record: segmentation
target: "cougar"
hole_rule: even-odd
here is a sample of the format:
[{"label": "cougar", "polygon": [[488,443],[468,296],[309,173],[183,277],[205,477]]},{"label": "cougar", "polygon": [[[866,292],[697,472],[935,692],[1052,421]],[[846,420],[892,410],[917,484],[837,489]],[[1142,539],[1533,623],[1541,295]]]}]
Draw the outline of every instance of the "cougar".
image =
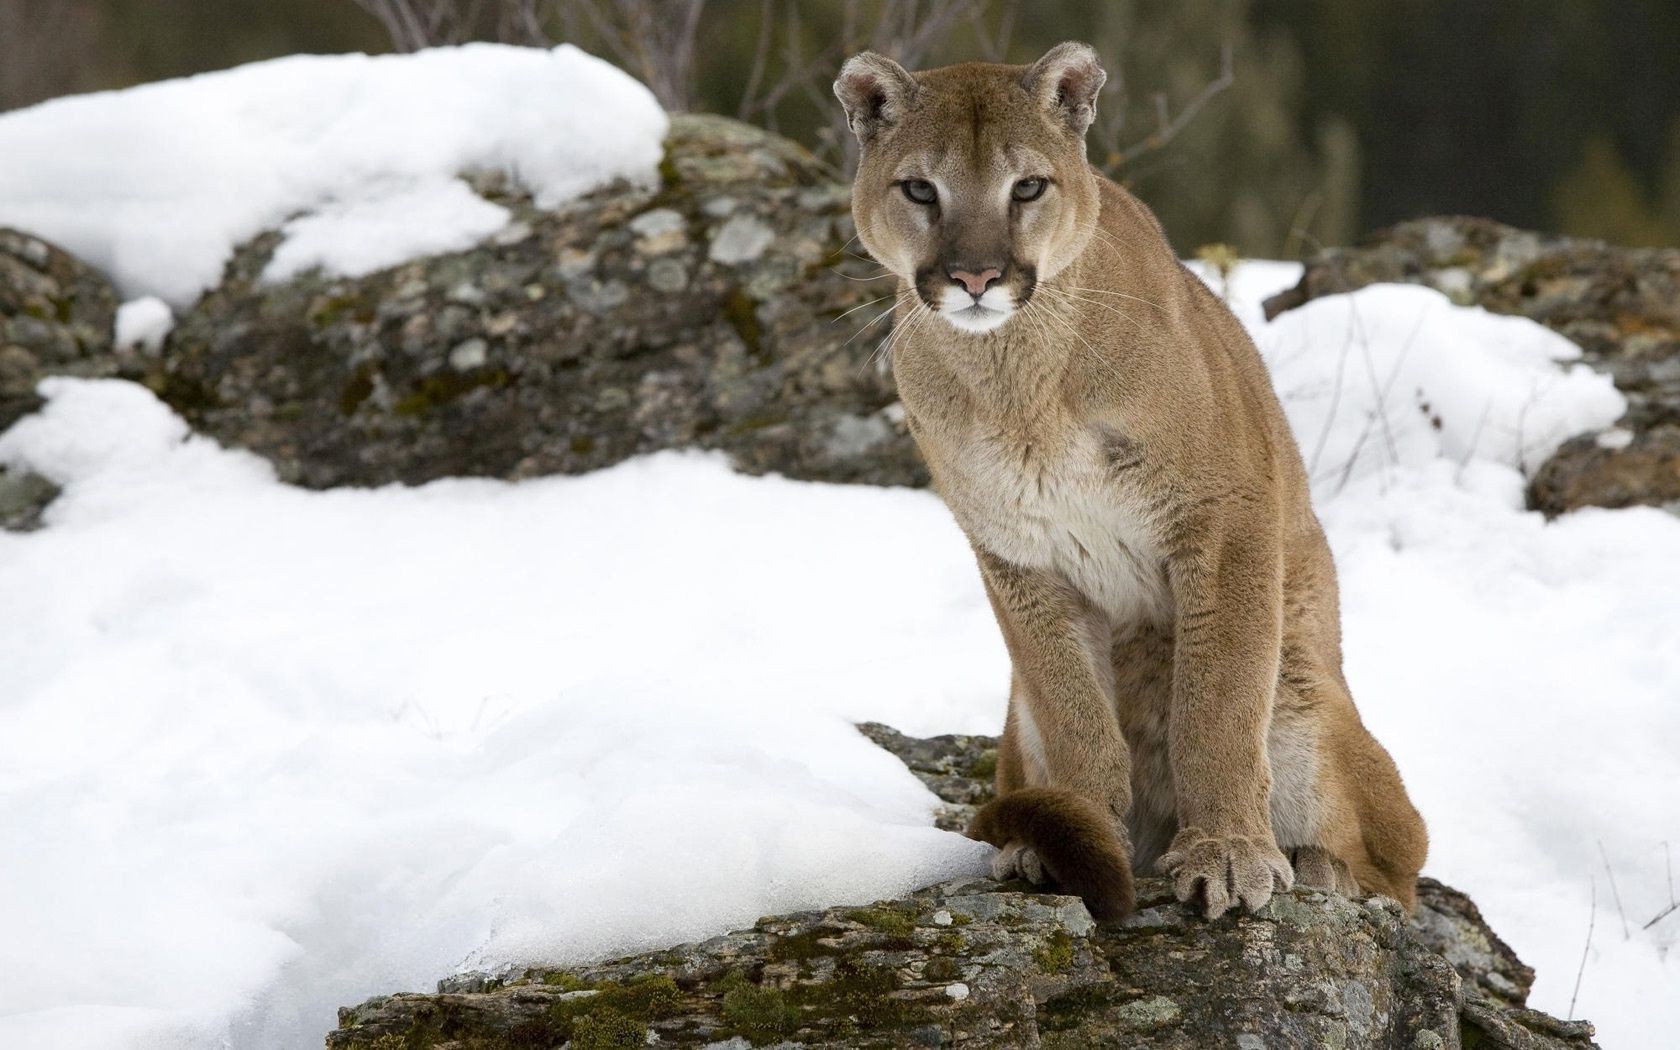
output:
[{"label": "cougar", "polygon": [[1227,306],[1176,258],[1152,212],[1086,163],[1085,140],[1106,75],[1089,45],[1065,42],[1030,67],[972,63],[914,73],[873,52],[846,61],[834,88],[861,148],[852,206],[860,242],[898,281],[890,360],[908,425],[939,492],[969,540],[1012,663],[1012,682],[996,772],[997,799],[980,810],[968,833],[999,848],[993,870],[1079,893],[1098,917],[1113,918],[1134,908],[1133,872],[1167,873],[1177,896],[1215,918],[1239,904],[1253,910],[1296,882],[1348,895],[1381,893],[1411,908],[1428,838],[1391,758],[1362,724],[1343,676],[1337,583],[1329,546],[1311,506],[1306,471],[1257,349]]}]

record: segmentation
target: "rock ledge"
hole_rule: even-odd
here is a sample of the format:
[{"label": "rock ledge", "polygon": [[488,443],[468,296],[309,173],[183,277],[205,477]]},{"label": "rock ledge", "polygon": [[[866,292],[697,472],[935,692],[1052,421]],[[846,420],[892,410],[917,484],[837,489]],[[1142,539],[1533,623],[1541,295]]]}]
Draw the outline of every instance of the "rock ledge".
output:
[{"label": "rock ledge", "polygon": [[[572,1048],[576,1050],[657,1045],[725,1048],[963,1046],[972,1047],[1353,1048],[1561,1050],[1594,1046],[1590,1023],[1560,1021],[1523,1007],[1533,974],[1485,924],[1469,898],[1430,879],[1421,881],[1419,913],[1409,920],[1396,903],[1380,897],[1357,901],[1306,889],[1281,895],[1259,914],[1206,922],[1173,900],[1164,879],[1143,879],[1137,913],[1121,923],[1097,925],[1078,899],[984,879],[941,884],[900,899],[761,919],[753,928],[706,941],[592,965],[448,978],[435,993],[382,996],[340,1011],[340,1028],[326,1037],[330,1050]],[[872,724],[864,732],[900,756],[947,802],[951,821],[988,794],[983,774],[996,741],[985,737],[911,738]]]}]

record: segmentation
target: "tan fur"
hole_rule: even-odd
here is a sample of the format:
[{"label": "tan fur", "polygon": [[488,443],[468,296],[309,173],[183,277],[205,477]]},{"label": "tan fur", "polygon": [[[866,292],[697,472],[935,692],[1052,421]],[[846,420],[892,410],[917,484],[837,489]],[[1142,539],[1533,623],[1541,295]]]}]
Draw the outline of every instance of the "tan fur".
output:
[{"label": "tan fur", "polygon": [[[863,146],[853,205],[862,244],[901,280],[892,364],[908,422],[942,495],[972,544],[1015,670],[997,777],[1002,798],[1031,787],[1078,796],[1107,814],[1138,871],[1153,866],[1172,875],[1181,900],[1200,899],[1211,917],[1238,903],[1257,909],[1293,879],[1342,892],[1382,893],[1412,907],[1427,837],[1389,756],[1362,726],[1342,675],[1338,598],[1332,557],[1312,508],[1303,464],[1256,349],[1226,306],[1178,262],[1149,210],[1086,164],[1083,140],[1104,75],[1089,47],[1064,43],[1032,67],[971,64],[911,74],[877,54],[851,59],[835,86]],[[1056,873],[1042,845],[1015,841],[1005,857],[1021,874]],[[976,299],[973,278],[992,268],[1004,275]],[[932,206],[907,198],[905,180],[938,195]],[[1051,181],[1037,200],[1015,198],[1042,176]],[[994,835],[1001,821],[982,814],[977,832]]]}]

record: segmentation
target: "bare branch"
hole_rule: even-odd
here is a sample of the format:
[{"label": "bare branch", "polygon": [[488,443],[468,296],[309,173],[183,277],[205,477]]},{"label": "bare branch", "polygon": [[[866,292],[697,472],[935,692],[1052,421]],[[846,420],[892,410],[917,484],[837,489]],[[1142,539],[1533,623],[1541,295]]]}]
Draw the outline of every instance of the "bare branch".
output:
[{"label": "bare branch", "polygon": [[1200,112],[1212,99],[1230,87],[1234,82],[1233,49],[1228,42],[1222,47],[1221,73],[1206,85],[1176,116],[1169,119],[1169,109],[1164,95],[1157,95],[1158,127],[1154,134],[1121,152],[1120,162],[1122,166],[1147,153],[1158,151],[1171,142]]},{"label": "bare branch", "polygon": [[1591,881],[1591,899],[1589,907],[1589,922],[1586,941],[1571,998],[1568,1013],[1566,1019],[1572,1020],[1575,1015],[1575,1008],[1582,981],[1590,952],[1596,919],[1596,880]]},{"label": "bare branch", "polygon": [[754,59],[737,108],[737,118],[745,120],[750,112],[752,103],[755,98],[764,75],[769,54],[773,11],[773,0],[761,0],[758,33],[754,49]]}]

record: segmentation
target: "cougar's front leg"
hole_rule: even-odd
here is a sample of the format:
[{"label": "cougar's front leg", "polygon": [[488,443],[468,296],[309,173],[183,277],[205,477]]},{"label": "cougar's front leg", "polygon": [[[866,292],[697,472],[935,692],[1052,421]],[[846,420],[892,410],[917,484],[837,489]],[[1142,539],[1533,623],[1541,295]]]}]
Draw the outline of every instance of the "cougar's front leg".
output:
[{"label": "cougar's front leg", "polygon": [[1110,815],[1123,843],[1128,841],[1126,829],[1131,800],[1130,758],[1113,705],[1112,667],[1107,661],[1109,631],[1089,602],[1067,582],[1051,573],[1015,566],[982,549],[976,549],[982,575],[1014,667],[1014,686],[1011,699],[1012,742],[1025,784],[1071,790],[1101,805]]},{"label": "cougar's front leg", "polygon": [[1270,778],[1266,747],[1281,648],[1283,578],[1275,527],[1268,521],[1238,521],[1205,531],[1170,560],[1169,573],[1177,607],[1168,749],[1176,791],[1179,830],[1156,867],[1172,877],[1180,901],[1203,900],[1208,918],[1215,918],[1239,902],[1252,910],[1267,904],[1275,888],[1288,889],[1293,871],[1276,844],[1269,813]]}]

